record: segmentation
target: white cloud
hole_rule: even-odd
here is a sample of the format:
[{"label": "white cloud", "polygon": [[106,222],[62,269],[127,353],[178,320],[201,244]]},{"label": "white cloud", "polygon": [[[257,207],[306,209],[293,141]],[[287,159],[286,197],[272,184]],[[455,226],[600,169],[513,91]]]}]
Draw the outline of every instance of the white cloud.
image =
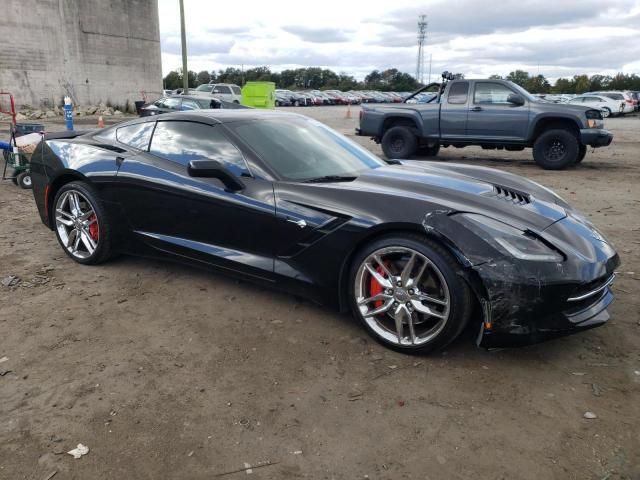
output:
[{"label": "white cloud", "polygon": [[[373,69],[397,68],[410,74],[415,70],[417,14],[428,14],[427,64],[432,54],[434,75],[444,70],[462,72],[469,76],[485,76],[495,73],[505,75],[516,69],[523,69],[552,78],[583,73],[640,73],[640,0],[610,0],[604,4],[598,0],[548,2],[525,0],[507,0],[493,4],[470,0],[435,0],[431,1],[389,0],[327,0],[303,3],[252,1],[238,4],[236,8],[208,0],[185,0],[189,69],[196,71],[235,67],[270,66],[274,71],[305,66],[318,66],[346,72],[362,78]],[[181,66],[178,0],[159,0],[163,69],[165,74]]]}]

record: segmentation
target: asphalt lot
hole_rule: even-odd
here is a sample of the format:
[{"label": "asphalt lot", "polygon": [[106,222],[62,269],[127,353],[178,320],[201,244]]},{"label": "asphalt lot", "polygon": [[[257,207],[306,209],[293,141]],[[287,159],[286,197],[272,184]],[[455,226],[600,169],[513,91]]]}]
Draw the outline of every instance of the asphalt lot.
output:
[{"label": "asphalt lot", "polygon": [[[375,479],[640,479],[640,206],[640,117],[605,120],[616,136],[612,145],[588,154],[582,165],[564,172],[543,171],[534,164],[530,152],[484,151],[477,147],[442,150],[436,161],[475,163],[524,175],[553,189],[585,213],[615,244],[623,260],[614,289],[617,297],[608,325],[582,334],[526,348],[488,352],[477,348],[467,334],[443,352],[427,357],[409,357],[389,351],[369,339],[353,319],[305,302],[205,271],[144,259],[121,257],[100,267],[83,267],[72,262],[60,249],[53,234],[40,223],[30,191],[20,190],[10,182],[0,182],[0,281],[11,274],[22,279],[18,285],[0,288],[0,479],[47,479],[55,471],[55,479],[206,479],[254,465],[252,478]],[[351,108],[352,119],[345,119],[346,107],[283,108],[312,116],[349,135],[357,124],[358,108]],[[77,460],[65,453],[82,442],[91,452]],[[355,139],[380,155],[380,148],[365,137]],[[60,120],[48,125],[49,130],[64,129]],[[94,125],[95,119],[83,117],[78,125]],[[244,478],[247,474],[241,471],[221,478]],[[585,411],[596,413],[596,419],[584,419]]]}]

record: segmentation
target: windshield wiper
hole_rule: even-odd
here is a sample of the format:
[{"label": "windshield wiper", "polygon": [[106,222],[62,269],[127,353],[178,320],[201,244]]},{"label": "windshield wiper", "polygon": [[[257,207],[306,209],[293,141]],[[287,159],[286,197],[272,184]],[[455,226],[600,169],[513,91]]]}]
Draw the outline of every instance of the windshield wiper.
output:
[{"label": "windshield wiper", "polygon": [[348,182],[357,179],[357,176],[335,175],[328,175],[324,176],[303,180],[302,183],[312,183],[333,182]]}]

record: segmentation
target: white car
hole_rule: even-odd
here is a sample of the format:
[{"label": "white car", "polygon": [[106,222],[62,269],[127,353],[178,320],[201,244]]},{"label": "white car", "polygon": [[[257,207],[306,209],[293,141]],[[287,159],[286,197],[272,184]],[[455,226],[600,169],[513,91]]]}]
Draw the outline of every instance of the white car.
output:
[{"label": "white car", "polygon": [[590,92],[584,95],[594,95],[602,97],[607,97],[624,104],[624,109],[622,113],[631,113],[635,110],[634,105],[633,99],[629,92],[625,91],[600,91],[598,92]]},{"label": "white car", "polygon": [[589,94],[576,97],[567,102],[573,104],[579,104],[600,109],[603,113],[604,117],[619,115],[625,113],[625,102],[620,100],[615,100],[607,96],[601,95]]},{"label": "white car", "polygon": [[240,87],[234,84],[214,83],[199,85],[191,94],[207,96],[211,95],[221,100],[233,103],[239,104],[241,100],[241,91]]}]

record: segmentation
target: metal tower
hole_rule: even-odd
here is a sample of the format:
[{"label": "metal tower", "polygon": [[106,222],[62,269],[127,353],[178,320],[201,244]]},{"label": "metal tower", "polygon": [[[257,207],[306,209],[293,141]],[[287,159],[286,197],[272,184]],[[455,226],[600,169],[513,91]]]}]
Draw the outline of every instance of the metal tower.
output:
[{"label": "metal tower", "polygon": [[426,37],[426,32],[428,23],[426,21],[426,15],[420,15],[418,23],[418,52],[416,66],[416,72],[415,77],[418,82],[424,84],[424,44]]}]

